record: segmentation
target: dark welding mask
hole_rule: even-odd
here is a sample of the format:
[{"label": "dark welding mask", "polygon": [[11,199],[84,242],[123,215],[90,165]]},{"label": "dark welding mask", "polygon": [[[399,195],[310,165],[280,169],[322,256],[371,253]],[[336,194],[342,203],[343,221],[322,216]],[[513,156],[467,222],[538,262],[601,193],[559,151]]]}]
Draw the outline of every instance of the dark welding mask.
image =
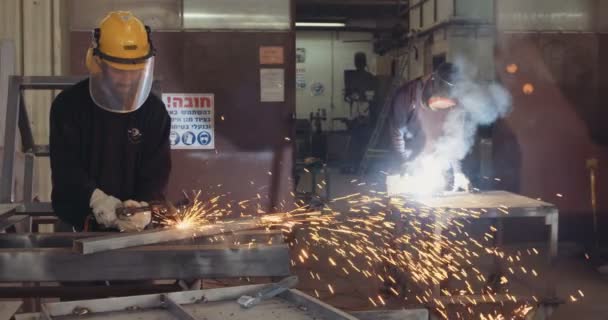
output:
[{"label": "dark welding mask", "polygon": [[443,63],[436,69],[424,83],[423,94],[423,101],[431,110],[441,110],[450,108],[455,106],[457,102],[452,92],[453,92],[454,84],[457,78],[457,69],[452,63]]}]

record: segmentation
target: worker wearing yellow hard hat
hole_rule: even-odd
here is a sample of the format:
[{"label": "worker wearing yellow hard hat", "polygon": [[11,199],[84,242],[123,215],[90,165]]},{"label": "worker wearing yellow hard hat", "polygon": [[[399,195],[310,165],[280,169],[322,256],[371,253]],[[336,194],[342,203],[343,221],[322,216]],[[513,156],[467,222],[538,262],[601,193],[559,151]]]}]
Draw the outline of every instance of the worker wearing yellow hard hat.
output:
[{"label": "worker wearing yellow hard hat", "polygon": [[155,50],[150,40],[150,29],[128,12],[113,12],[107,16],[93,34],[93,46],[87,51],[86,64],[91,74],[90,87],[91,95],[96,104],[109,111],[118,112],[129,112],[137,109],[144,103],[151,89],[154,66],[154,60]]},{"label": "worker wearing yellow hard hat", "polygon": [[151,213],[147,211],[127,216],[117,215],[117,209],[121,207],[147,207],[147,202],[163,200],[171,166],[169,137],[170,129],[170,118],[161,99],[151,92],[155,58],[155,50],[151,40],[151,30],[129,12],[110,12],[93,32],[91,45],[86,54],[86,63],[90,77],[59,93],[51,108],[51,125],[50,146],[53,189],[52,200],[54,211],[61,220],[77,230],[86,230],[92,224],[88,231],[99,229],[117,229],[123,231],[143,230],[151,222]]}]

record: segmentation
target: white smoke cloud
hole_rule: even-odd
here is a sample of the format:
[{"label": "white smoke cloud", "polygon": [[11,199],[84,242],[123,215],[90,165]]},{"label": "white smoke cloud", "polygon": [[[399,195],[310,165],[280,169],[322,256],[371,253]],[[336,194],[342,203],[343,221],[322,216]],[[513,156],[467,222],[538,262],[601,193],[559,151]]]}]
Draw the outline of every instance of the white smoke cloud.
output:
[{"label": "white smoke cloud", "polygon": [[444,176],[455,165],[457,170],[460,166],[460,162],[464,159],[471,149],[474,143],[477,130],[480,126],[490,125],[500,118],[504,117],[511,110],[511,97],[508,91],[499,84],[476,80],[477,69],[462,58],[454,63],[459,71],[459,76],[452,91],[452,96],[459,100],[459,105],[449,113],[443,126],[443,135],[436,140],[431,153],[415,160],[412,169],[416,170],[429,171],[427,163],[433,163],[434,167],[432,170],[441,170]]}]

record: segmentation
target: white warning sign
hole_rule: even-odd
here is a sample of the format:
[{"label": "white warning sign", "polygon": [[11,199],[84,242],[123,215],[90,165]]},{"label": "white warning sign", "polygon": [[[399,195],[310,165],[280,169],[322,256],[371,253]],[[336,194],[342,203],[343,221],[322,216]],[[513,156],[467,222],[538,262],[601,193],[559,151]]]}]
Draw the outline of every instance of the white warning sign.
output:
[{"label": "white warning sign", "polygon": [[214,149],[214,94],[195,94],[173,93],[162,93],[162,99],[171,118],[171,125],[170,140],[172,149]]}]

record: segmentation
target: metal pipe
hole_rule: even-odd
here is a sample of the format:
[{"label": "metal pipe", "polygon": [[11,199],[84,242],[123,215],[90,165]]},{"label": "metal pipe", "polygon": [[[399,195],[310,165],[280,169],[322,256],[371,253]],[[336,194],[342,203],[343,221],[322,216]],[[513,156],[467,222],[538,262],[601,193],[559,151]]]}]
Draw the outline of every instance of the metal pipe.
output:
[{"label": "metal pipe", "polygon": [[34,161],[35,155],[31,152],[27,152],[25,155],[24,172],[23,201],[27,203],[32,202],[33,198],[33,187],[34,165]]},{"label": "metal pipe", "polygon": [[104,285],[50,286],[26,287],[21,286],[17,287],[12,286],[8,287],[0,286],[0,299],[19,298],[44,298],[81,299],[93,299],[98,298],[128,296],[178,291],[182,288],[177,284],[164,284],[160,285],[148,284],[113,284],[110,286]]},{"label": "metal pipe", "polygon": [[74,243],[74,251],[83,254],[88,254],[113,250],[161,243],[165,242],[182,240],[197,237],[218,235],[226,232],[243,230],[256,228],[260,224],[247,221],[246,222],[227,226],[221,225],[211,225],[200,230],[172,228],[157,230],[151,230],[134,233],[124,233],[113,235],[75,240]]},{"label": "metal pipe", "polygon": [[68,88],[76,83],[87,78],[84,76],[25,76],[19,77],[21,80],[21,89],[46,90],[60,90]]},{"label": "metal pipe", "polygon": [[453,18],[455,17],[449,19],[435,24],[428,28],[421,31],[415,33],[415,37],[419,37],[424,36],[435,31],[444,27],[451,26],[451,25],[468,26],[496,28],[494,24],[487,21],[475,19],[465,18]]},{"label": "metal pipe", "polygon": [[74,251],[83,254],[88,254],[131,247],[162,243],[165,242],[199,237],[212,236],[230,232],[255,229],[270,223],[280,223],[290,215],[282,213],[253,218],[240,219],[218,222],[199,227],[183,229],[173,227],[159,230],[151,230],[133,233],[124,233],[99,237],[74,240]]},{"label": "metal pipe", "polygon": [[16,147],[16,136],[19,117],[20,93],[20,78],[16,76],[11,76],[9,80],[5,126],[2,170],[2,174],[0,177],[0,203],[11,203],[13,200],[13,190],[14,166]]},{"label": "metal pipe", "polygon": [[13,215],[17,212],[18,205],[10,204],[0,204],[0,220],[3,220]]},{"label": "metal pipe", "polygon": [[[30,233],[8,234],[0,234],[0,249],[62,248],[67,249],[72,248],[74,240],[96,237],[103,235],[116,234],[111,232],[105,233],[97,232],[83,233],[66,232],[64,233]],[[283,237],[282,231],[278,230],[255,230],[251,231],[236,232],[232,234],[218,236],[197,238],[170,244],[189,245],[207,245],[248,243],[253,241],[260,244],[281,244]]]},{"label": "metal pipe", "polygon": [[164,294],[160,296],[160,298],[163,306],[174,316],[178,319],[183,320],[197,320],[196,317],[173,300],[172,300],[170,296]]},{"label": "metal pipe", "polygon": [[290,261],[288,245],[181,245],[163,246],[157,245],[104,252],[92,255],[80,255],[67,248],[35,249],[0,249],[0,282],[48,282],[146,280],[155,279],[185,279],[247,277],[286,276],[290,274]]},{"label": "metal pipe", "polygon": [[597,207],[597,200],[596,179],[597,171],[599,167],[599,161],[597,158],[587,159],[587,169],[589,170],[590,178],[590,191],[591,195],[590,196],[592,213],[593,223],[593,231],[595,247],[598,248],[599,246],[598,218]]},{"label": "metal pipe", "polygon": [[31,218],[30,217],[26,215],[15,215],[11,216],[6,219],[0,219],[0,231],[4,230],[10,227],[20,223],[27,219]]},{"label": "metal pipe", "polygon": [[402,16],[407,15],[410,11],[423,5],[430,0],[420,0],[419,2],[410,6],[403,11],[405,12],[401,12],[399,13],[401,17]]}]

